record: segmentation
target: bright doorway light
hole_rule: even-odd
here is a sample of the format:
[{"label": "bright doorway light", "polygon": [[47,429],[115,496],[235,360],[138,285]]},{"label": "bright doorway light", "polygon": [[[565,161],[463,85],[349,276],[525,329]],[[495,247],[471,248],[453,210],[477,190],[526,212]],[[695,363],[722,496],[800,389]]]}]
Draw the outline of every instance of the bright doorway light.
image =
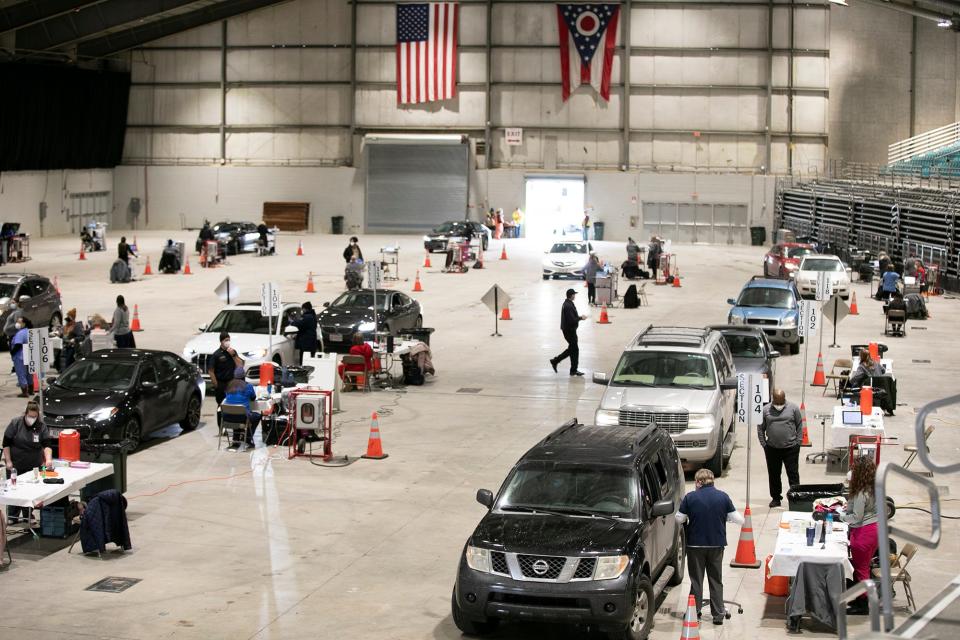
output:
[{"label": "bright doorway light", "polygon": [[525,186],[525,236],[544,243],[548,243],[561,238],[581,238],[584,209],[584,200],[585,184],[583,178],[527,178]]}]

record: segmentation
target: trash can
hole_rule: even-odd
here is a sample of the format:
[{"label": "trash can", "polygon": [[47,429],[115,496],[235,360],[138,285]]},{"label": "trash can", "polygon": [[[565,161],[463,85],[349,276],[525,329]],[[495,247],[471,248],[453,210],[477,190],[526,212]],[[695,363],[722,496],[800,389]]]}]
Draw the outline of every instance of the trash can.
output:
[{"label": "trash can", "polygon": [[343,234],[343,228],[344,216],[331,216],[331,233],[335,235],[339,235]]},{"label": "trash can", "polygon": [[843,495],[844,491],[844,486],[841,482],[834,484],[819,484],[797,485],[793,487],[788,491],[786,496],[788,501],[790,511],[807,512],[812,512],[813,508],[813,504],[817,499]]},{"label": "trash can", "polygon": [[403,330],[399,332],[400,337],[407,338],[414,340],[418,340],[423,342],[429,346],[430,342],[430,335],[436,330],[433,328],[420,327],[422,328],[414,328]]},{"label": "trash can", "polygon": [[83,500],[88,500],[102,491],[110,489],[115,489],[124,494],[127,486],[127,456],[131,449],[129,442],[125,440],[121,441],[98,439],[81,440],[80,460],[95,463],[112,463],[114,467],[114,474],[95,481],[87,485],[82,491]]},{"label": "trash can", "polygon": [[593,232],[594,240],[599,241],[603,241],[604,231],[604,223],[599,221],[593,223]]},{"label": "trash can", "polygon": [[763,246],[766,242],[766,229],[762,226],[755,226],[750,228],[751,238],[751,246]]}]

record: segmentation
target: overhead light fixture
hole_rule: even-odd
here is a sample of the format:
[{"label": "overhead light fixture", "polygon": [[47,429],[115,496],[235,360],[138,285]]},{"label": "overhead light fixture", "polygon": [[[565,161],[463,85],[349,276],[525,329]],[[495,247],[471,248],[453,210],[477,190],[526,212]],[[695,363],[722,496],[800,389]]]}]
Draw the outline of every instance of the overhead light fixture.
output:
[{"label": "overhead light fixture", "polygon": [[844,6],[849,6],[846,0],[829,0],[830,3],[833,4]]},{"label": "overhead light fixture", "polygon": [[953,25],[953,20],[948,18],[942,18],[938,20],[937,26],[941,28],[951,28]]}]

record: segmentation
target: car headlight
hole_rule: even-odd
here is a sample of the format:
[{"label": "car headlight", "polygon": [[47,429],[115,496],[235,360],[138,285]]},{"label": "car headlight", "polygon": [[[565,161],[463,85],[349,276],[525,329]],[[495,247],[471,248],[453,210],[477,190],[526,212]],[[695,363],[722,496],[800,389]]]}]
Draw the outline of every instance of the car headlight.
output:
[{"label": "car headlight", "polygon": [[713,414],[705,413],[690,413],[688,417],[688,428],[703,429],[712,429],[715,423]]},{"label": "car headlight", "polygon": [[625,555],[617,556],[602,556],[597,558],[594,574],[594,580],[603,580],[614,579],[620,576],[626,569],[629,563],[629,556]]},{"label": "car headlight", "polygon": [[118,407],[104,407],[87,414],[88,419],[98,422],[106,421],[113,417],[118,411]]},{"label": "car headlight", "polygon": [[598,409],[595,414],[595,424],[598,426],[614,426],[619,424],[619,410],[612,410]]},{"label": "car headlight", "polygon": [[357,329],[360,332],[370,332],[375,331],[376,327],[375,323],[371,321],[360,323]]},{"label": "car headlight", "polygon": [[490,550],[486,549],[467,545],[465,554],[467,563],[471,569],[484,573],[491,573],[491,568]]},{"label": "car headlight", "polygon": [[425,235],[424,237],[423,235],[423,240],[426,242],[432,241],[430,237]]},{"label": "car headlight", "polygon": [[256,349],[250,351],[242,352],[242,356],[246,359],[251,358],[261,358],[265,356],[268,350],[264,349]]},{"label": "car headlight", "polygon": [[789,328],[791,329],[796,328],[797,324],[796,318],[790,317],[791,318],[782,319],[779,325],[783,328]]},{"label": "car headlight", "polygon": [[736,315],[731,314],[728,319],[728,323],[732,325],[737,325],[744,324],[745,320],[742,316]]}]

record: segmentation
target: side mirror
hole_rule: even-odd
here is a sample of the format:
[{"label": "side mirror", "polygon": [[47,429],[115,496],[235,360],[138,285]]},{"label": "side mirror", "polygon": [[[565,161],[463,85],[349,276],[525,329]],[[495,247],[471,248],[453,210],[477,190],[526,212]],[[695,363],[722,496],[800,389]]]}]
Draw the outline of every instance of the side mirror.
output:
[{"label": "side mirror", "polygon": [[291,325],[285,327],[283,333],[286,334],[297,334],[300,330],[296,327]]},{"label": "side mirror", "polygon": [[494,497],[491,491],[486,489],[480,489],[477,491],[476,498],[477,502],[485,506],[488,510],[492,508],[494,500]]},{"label": "side mirror", "polygon": [[675,511],[674,500],[661,500],[654,503],[651,512],[651,517],[655,518],[658,517],[669,516]]},{"label": "side mirror", "polygon": [[609,384],[609,378],[607,374],[602,372],[594,372],[592,377],[593,383],[603,385],[605,386]]},{"label": "side mirror", "polygon": [[324,302],[322,306],[326,308],[330,306],[330,302]]},{"label": "side mirror", "polygon": [[202,333],[203,332],[205,332],[207,328],[207,325],[200,325],[202,326],[198,327],[198,331]]},{"label": "side mirror", "polygon": [[737,380],[736,376],[731,376],[724,381],[720,383],[720,388],[722,391],[733,390],[737,390],[738,386]]},{"label": "side mirror", "polygon": [[151,381],[141,381],[141,387],[145,389],[151,389],[156,387],[157,386],[155,382]]},{"label": "side mirror", "polygon": [[771,351],[768,356],[772,359],[779,358],[781,354],[780,353],[779,351]]},{"label": "side mirror", "polygon": [[735,299],[731,298],[729,298],[728,297],[727,302],[729,305],[736,305],[736,303]]},{"label": "side mirror", "polygon": [[32,296],[26,295],[22,295],[18,298],[18,302],[22,303],[28,301],[31,297]]}]

